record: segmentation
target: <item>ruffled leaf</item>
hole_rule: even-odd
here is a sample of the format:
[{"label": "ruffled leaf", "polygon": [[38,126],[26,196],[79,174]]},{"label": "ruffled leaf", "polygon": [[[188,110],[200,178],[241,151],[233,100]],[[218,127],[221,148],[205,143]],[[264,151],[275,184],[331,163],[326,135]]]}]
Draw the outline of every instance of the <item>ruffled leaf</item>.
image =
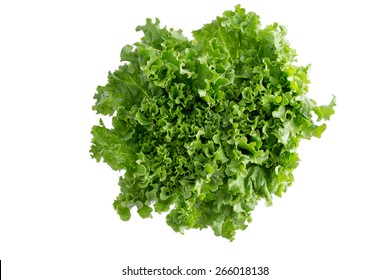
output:
[{"label": "ruffled leaf", "polygon": [[[174,231],[179,232],[194,228],[201,229],[210,227],[216,235],[233,240],[237,230],[244,230],[251,221],[251,213],[261,199],[270,206],[274,196],[282,196],[292,184],[294,179],[292,172],[298,167],[299,159],[296,151],[301,139],[320,137],[326,128],[325,122],[334,114],[335,98],[327,105],[318,107],[315,101],[307,96],[309,83],[308,74],[309,66],[301,66],[296,64],[296,53],[286,39],[287,29],[277,23],[262,27],[259,16],[252,12],[247,13],[239,4],[233,11],[227,11],[200,29],[193,31],[193,40],[186,39],[181,30],[175,30],[160,26],[160,20],[147,19],[145,25],[138,26],[136,30],[144,33],[140,42],[122,47],[120,58],[123,63],[116,71],[109,72],[107,84],[97,87],[93,109],[99,114],[111,116],[112,128],[107,127],[101,122],[92,128],[91,156],[98,161],[105,161],[111,168],[124,172],[119,180],[120,192],[112,205],[122,220],[129,221],[133,207],[142,218],[151,218],[153,212],[161,213],[166,212],[166,222]],[[315,113],[317,121],[312,120]]]}]

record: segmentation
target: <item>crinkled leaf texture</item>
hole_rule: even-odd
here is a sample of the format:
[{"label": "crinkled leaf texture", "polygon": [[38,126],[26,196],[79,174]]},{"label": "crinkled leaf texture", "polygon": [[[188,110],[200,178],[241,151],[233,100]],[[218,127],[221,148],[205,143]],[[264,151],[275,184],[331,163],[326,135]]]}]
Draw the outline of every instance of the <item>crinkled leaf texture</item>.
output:
[{"label": "crinkled leaf texture", "polygon": [[251,214],[259,200],[264,199],[267,205],[271,205],[273,195],[281,196],[293,182],[293,170],[298,166],[299,158],[296,150],[301,139],[320,137],[326,127],[320,120],[328,120],[334,112],[335,99],[326,106],[317,106],[315,101],[307,97],[308,87],[308,66],[297,66],[296,53],[285,39],[286,28],[275,23],[262,28],[258,14],[246,11],[238,5],[202,28],[193,32],[193,40],[186,39],[180,30],[161,28],[159,20],[147,19],[146,24],[136,28],[144,33],[144,37],[132,46],[127,44],[121,51],[121,60],[125,63],[108,75],[108,84],[98,87],[93,108],[99,114],[112,117],[112,128],[106,127],[102,121],[92,128],[93,139],[90,153],[97,161],[104,160],[112,169],[125,171],[119,180],[120,192],[113,205],[122,220],[129,220],[133,207],[143,219],[151,217],[153,211],[160,213],[167,212],[166,223],[178,232],[194,228],[201,229],[211,227],[215,234],[233,240],[237,229],[245,229],[251,220]]}]

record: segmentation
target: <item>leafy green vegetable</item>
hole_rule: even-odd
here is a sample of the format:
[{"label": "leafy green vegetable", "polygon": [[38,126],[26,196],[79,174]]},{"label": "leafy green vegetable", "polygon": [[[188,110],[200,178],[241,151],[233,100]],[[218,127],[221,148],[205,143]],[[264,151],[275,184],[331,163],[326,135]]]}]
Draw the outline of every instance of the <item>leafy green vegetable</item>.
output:
[{"label": "leafy green vegetable", "polygon": [[232,240],[237,229],[245,229],[251,220],[251,214],[260,199],[264,199],[267,205],[271,205],[273,195],[281,196],[293,182],[293,170],[298,166],[299,158],[296,150],[301,139],[321,136],[327,126],[320,120],[328,120],[334,112],[335,98],[326,106],[317,106],[315,101],[307,97],[309,80],[307,75],[309,66],[297,66],[296,53],[285,39],[286,28],[276,23],[261,28],[259,16],[252,12],[248,13],[238,5],[234,11],[227,11],[220,17],[193,33],[193,41],[184,37],[181,30],[162,28],[158,19],[154,22],[149,19],[135,30],[144,32],[142,40],[132,45],[126,45],[121,52],[121,61],[126,62],[108,76],[108,84],[98,87],[93,108],[97,113],[112,117],[112,128],[106,127],[102,121],[92,128],[92,140],[91,155],[99,162],[102,158],[112,169],[125,171],[119,180],[120,192],[113,205],[122,220],[130,220],[132,208],[136,208],[142,218],[152,217],[152,212],[168,212],[166,219],[169,226],[178,232],[193,228],[203,229],[210,226],[216,235]]}]

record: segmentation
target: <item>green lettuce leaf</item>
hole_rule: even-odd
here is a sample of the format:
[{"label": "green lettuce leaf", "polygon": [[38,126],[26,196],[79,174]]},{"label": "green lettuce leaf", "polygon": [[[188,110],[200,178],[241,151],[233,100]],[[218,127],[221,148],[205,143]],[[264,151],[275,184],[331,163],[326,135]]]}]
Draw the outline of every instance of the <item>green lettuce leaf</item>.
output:
[{"label": "green lettuce leaf", "polygon": [[301,139],[319,138],[326,128],[325,122],[334,114],[335,98],[326,106],[317,106],[315,101],[307,96],[309,83],[308,74],[309,66],[298,66],[296,58],[296,52],[285,39],[287,32],[285,27],[276,23],[262,27],[259,16],[252,12],[247,13],[239,4],[233,11],[227,11],[222,15],[194,32],[191,40],[182,35],[182,31],[160,27],[160,21],[147,19],[146,24],[136,28],[145,34],[139,42],[123,47],[120,57],[123,64],[115,71],[109,72],[107,84],[97,87],[93,109],[99,114],[112,117],[112,128],[107,127],[101,122],[92,128],[91,156],[98,161],[102,160],[115,170],[120,170],[124,173],[119,179],[120,192],[112,205],[123,221],[130,220],[133,206],[142,218],[151,218],[153,212],[162,213],[167,211],[166,222],[174,230],[181,233],[189,229],[203,229],[209,227],[218,235],[233,241],[237,230],[244,230],[251,221],[251,213],[261,199],[268,205],[272,205],[273,196],[281,196],[292,185],[294,178],[292,173],[299,163],[297,148]]}]

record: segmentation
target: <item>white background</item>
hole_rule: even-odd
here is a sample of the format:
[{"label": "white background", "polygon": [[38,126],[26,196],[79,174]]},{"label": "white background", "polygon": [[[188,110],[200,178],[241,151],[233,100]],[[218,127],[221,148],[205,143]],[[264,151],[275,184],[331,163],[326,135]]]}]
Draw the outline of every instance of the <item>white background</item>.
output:
[{"label": "white background", "polygon": [[[145,266],[150,268],[173,267],[213,269],[217,266],[269,266],[271,274],[263,279],[390,279],[389,204],[390,194],[389,109],[390,96],[389,75],[389,19],[385,1],[237,1],[147,1],[0,1],[0,16],[0,255],[3,279],[152,279],[147,277],[121,277],[122,268]],[[155,215],[154,219],[142,220],[134,214],[130,222],[122,222],[112,208],[112,203],[119,190],[117,186],[118,174],[102,163],[98,164],[89,157],[90,129],[99,119],[91,109],[96,86],[106,82],[107,72],[118,67],[120,50],[126,43],[134,43],[141,35],[133,30],[148,17],[161,19],[162,25],[183,30],[187,36],[226,10],[234,8],[237,3],[261,16],[263,24],[278,23],[287,26],[289,43],[297,50],[300,64],[312,63],[310,96],[322,104],[329,102],[333,94],[337,96],[336,112],[322,138],[302,142],[299,151],[302,161],[295,173],[295,183],[281,199],[275,199],[272,207],[265,207],[262,201],[253,213],[253,221],[246,231],[239,231],[233,243],[216,236],[209,230],[192,230],[183,235],[175,233],[165,224],[164,217]],[[184,279],[215,279],[211,275],[204,277],[180,277]],[[254,279],[258,277],[233,277],[230,279]]]}]

